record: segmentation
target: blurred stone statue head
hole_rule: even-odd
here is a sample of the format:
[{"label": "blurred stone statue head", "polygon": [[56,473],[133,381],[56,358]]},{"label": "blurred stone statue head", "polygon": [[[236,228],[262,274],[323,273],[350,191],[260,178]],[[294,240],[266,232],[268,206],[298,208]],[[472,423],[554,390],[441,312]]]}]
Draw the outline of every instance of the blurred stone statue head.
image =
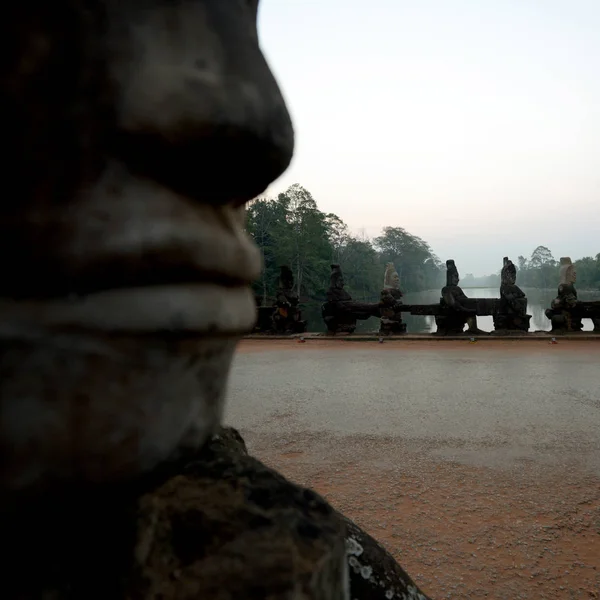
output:
[{"label": "blurred stone statue head", "polygon": [[453,259],[449,259],[446,262],[447,271],[446,282],[446,286],[457,286],[460,280],[459,275],[457,268]]},{"label": "blurred stone statue head", "polygon": [[571,257],[561,257],[559,264],[559,284],[563,285],[568,284],[574,284],[576,281],[576,271],[575,266],[572,262]]},{"label": "blurred stone statue head", "polygon": [[330,285],[331,289],[343,289],[345,284],[342,271],[340,265],[336,264],[331,264]]},{"label": "blurred stone statue head", "polygon": [[400,279],[398,274],[393,263],[389,261],[386,265],[384,276],[384,289],[400,289]]},{"label": "blurred stone statue head", "polygon": [[292,290],[294,284],[294,280],[292,271],[289,266],[284,265],[280,267],[279,286],[282,289],[288,290]]},{"label": "blurred stone statue head", "polygon": [[3,371],[0,393],[1,496],[60,480],[108,481],[143,473],[169,457],[198,448],[220,421],[230,361],[238,337],[252,327],[256,311],[248,284],[260,273],[260,254],[242,230],[242,207],[285,171],[293,153],[293,131],[285,103],[259,47],[256,26],[257,1],[224,0],[70,1],[11,3],[3,17],[2,103],[4,156],[1,169],[6,192],[0,211],[0,256],[4,264],[0,298],[0,361]]},{"label": "blurred stone statue head", "polygon": [[508,257],[504,257],[503,262],[503,267],[501,273],[501,285],[516,285],[516,276],[517,272],[514,264]]}]

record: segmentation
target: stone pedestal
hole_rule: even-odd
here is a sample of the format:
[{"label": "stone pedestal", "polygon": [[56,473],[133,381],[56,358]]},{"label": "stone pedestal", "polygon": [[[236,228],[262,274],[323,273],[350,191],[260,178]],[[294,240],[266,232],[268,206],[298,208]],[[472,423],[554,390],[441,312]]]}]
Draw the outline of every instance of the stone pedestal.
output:
[{"label": "stone pedestal", "polygon": [[407,329],[407,325],[401,320],[387,319],[386,317],[382,316],[380,323],[380,328],[379,333],[382,335],[401,335],[406,333]]},{"label": "stone pedestal", "polygon": [[435,318],[437,329],[435,333],[437,335],[458,335],[462,334],[467,323],[468,317],[465,315],[457,313],[458,314],[452,314],[436,315]]},{"label": "stone pedestal", "polygon": [[351,334],[355,331],[357,324],[357,319],[352,314],[348,314],[337,311],[331,305],[325,304],[322,307],[322,316],[327,328],[328,335],[346,335]]},{"label": "stone pedestal", "polygon": [[494,329],[495,329],[494,333],[499,334],[526,333],[529,331],[531,315],[501,314],[493,315]]},{"label": "stone pedestal", "polygon": [[546,309],[545,314],[551,323],[551,331],[554,333],[576,333],[583,330],[582,318],[578,315],[576,310],[558,309],[549,308],[551,309]]}]

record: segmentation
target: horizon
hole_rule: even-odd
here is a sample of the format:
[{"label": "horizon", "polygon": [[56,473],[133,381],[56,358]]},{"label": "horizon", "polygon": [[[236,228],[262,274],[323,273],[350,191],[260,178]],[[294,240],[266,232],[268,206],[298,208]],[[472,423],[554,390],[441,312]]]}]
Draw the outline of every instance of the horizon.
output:
[{"label": "horizon", "polygon": [[548,246],[555,258],[568,255],[574,260],[599,253],[595,240],[600,229],[596,197],[600,189],[600,175],[593,159],[600,154],[600,82],[596,76],[600,68],[600,5],[588,0],[533,2],[524,0],[484,6],[474,0],[424,0],[417,5],[377,0],[366,9],[363,2],[331,0],[325,3],[263,0],[258,16],[261,45],[286,98],[296,131],[296,150],[291,166],[263,195],[273,196],[297,182],[311,192],[322,211],[336,213],[355,234],[363,231],[371,239],[385,226],[401,227],[427,241],[440,259],[454,258],[462,271],[481,277],[497,271],[503,256],[529,256],[538,245]]}]

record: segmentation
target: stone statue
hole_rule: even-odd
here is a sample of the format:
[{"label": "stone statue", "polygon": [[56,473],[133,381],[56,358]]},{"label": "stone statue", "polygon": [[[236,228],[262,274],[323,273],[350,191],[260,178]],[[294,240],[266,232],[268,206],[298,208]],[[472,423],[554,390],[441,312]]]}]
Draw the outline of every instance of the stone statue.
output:
[{"label": "stone statue", "polygon": [[256,25],[257,2],[195,0],[138,2],[56,0],[50,3],[12,3],[5,15],[0,86],[3,117],[1,178],[8,191],[0,208],[0,260],[3,264],[0,295],[0,524],[4,551],[2,598],[104,599],[137,598],[304,598],[308,600],[341,600],[348,597],[348,565],[344,543],[345,527],[324,500],[257,462],[214,447],[223,411],[228,374],[237,339],[252,327],[256,314],[250,284],[260,274],[260,253],[243,230],[243,205],[259,194],[288,167],[295,138],[287,108],[259,47]]},{"label": "stone statue", "polygon": [[527,310],[527,299],[525,294],[516,284],[516,280],[517,270],[515,265],[508,257],[504,257],[501,275],[500,300],[497,310],[494,315],[494,325],[496,332],[515,331],[528,331],[531,316],[526,314]]},{"label": "stone statue", "polygon": [[281,266],[275,306],[275,310],[272,317],[274,332],[279,333],[291,334],[294,333],[302,333],[306,331],[306,321],[302,321],[301,316],[301,312],[298,307],[299,297],[294,288],[294,279],[292,271],[288,266]]},{"label": "stone statue", "polygon": [[356,330],[357,320],[364,320],[374,316],[380,317],[380,303],[362,303],[353,301],[351,296],[344,288],[345,283],[340,265],[331,264],[330,285],[326,295],[327,300],[322,306],[322,316],[327,328],[327,332],[331,335],[342,334],[351,334]]},{"label": "stone statue", "polygon": [[327,300],[331,302],[336,302],[351,301],[352,299],[349,293],[344,289],[345,283],[342,271],[340,265],[336,264],[331,264],[330,285],[326,294]]},{"label": "stone statue", "polygon": [[552,331],[577,332],[583,330],[582,318],[577,309],[578,305],[577,292],[574,285],[576,281],[576,272],[575,267],[570,257],[561,257],[559,265],[559,284],[557,297],[551,302],[551,308],[546,310],[545,313],[552,323]]},{"label": "stone statue", "polygon": [[340,265],[336,264],[331,264],[330,285],[326,294],[327,301],[322,307],[322,315],[328,331],[329,335],[342,334],[352,334],[356,328],[357,319],[347,308],[345,304],[353,300],[350,295],[344,288],[345,283]]},{"label": "stone statue", "polygon": [[380,334],[387,335],[394,335],[406,333],[406,325],[402,319],[402,313],[399,308],[402,304],[402,293],[400,289],[400,278],[392,262],[386,264],[384,279],[384,285],[381,294],[381,307]]},{"label": "stone statue", "polygon": [[477,311],[476,307],[459,286],[459,274],[456,266],[454,260],[450,259],[446,261],[447,272],[446,277],[446,285],[442,288],[440,304],[443,314],[436,316],[436,322],[438,329],[438,333],[442,335],[455,335],[463,332],[466,323],[468,326],[468,333],[482,333],[477,327]]}]

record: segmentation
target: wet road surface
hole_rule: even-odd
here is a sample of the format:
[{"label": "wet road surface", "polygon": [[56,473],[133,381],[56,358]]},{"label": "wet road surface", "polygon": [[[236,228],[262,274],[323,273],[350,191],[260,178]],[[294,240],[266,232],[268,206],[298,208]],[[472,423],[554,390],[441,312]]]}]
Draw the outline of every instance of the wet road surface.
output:
[{"label": "wet road surface", "polygon": [[257,435],[278,431],[290,436],[312,432],[337,436],[360,435],[391,437],[406,441],[434,443],[433,451],[466,463],[494,465],[525,458],[543,461],[576,458],[582,466],[600,474],[600,342],[560,342],[556,346],[545,342],[477,342],[390,343],[332,342],[327,343],[261,342],[242,342],[234,362],[225,417],[228,423]]}]

